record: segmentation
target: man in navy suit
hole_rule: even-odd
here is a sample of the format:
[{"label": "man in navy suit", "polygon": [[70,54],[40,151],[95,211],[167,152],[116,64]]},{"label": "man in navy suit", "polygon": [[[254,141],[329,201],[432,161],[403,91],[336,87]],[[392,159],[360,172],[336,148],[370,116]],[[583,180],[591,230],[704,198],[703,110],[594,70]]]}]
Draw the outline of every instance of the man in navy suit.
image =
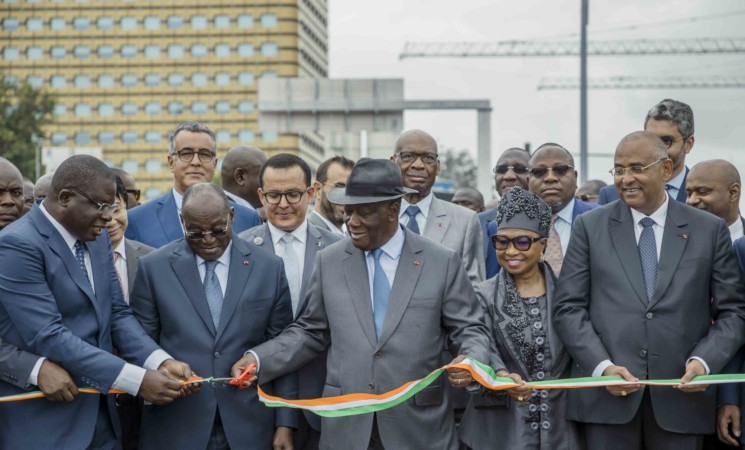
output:
[{"label": "man in navy suit", "polygon": [[[107,233],[102,233],[114,210],[122,206],[116,203],[114,175],[103,162],[91,156],[77,155],[65,160],[54,174],[50,191],[43,203],[3,230],[0,236],[0,337],[21,349],[41,356],[29,378],[29,384],[37,384],[38,373],[46,358],[57,363],[70,373],[74,382],[67,386],[63,396],[67,403],[32,401],[0,405],[0,448],[121,448],[116,436],[118,428],[113,396],[87,395],[77,397],[77,386],[91,387],[103,393],[115,388],[134,395],[140,394],[146,401],[163,404],[193,392],[192,388],[183,388],[179,380],[191,375],[190,366],[172,359],[147,336],[124,302],[113,264],[111,244]],[[22,389],[0,382],[0,396],[24,393]],[[115,345],[124,361],[111,353]]]},{"label": "man in navy suit", "polygon": [[[668,149],[668,155],[673,163],[673,171],[672,178],[666,182],[666,189],[670,196],[680,202],[686,202],[686,179],[689,170],[685,164],[686,155],[690,152],[694,144],[694,120],[692,110],[690,106],[682,102],[670,99],[665,99],[650,109],[645,119],[644,130],[659,136]],[[615,185],[610,185],[601,189],[597,204],[603,205],[619,199]]]},{"label": "man in navy suit", "polygon": [[[183,237],[184,232],[179,220],[179,216],[185,190],[194,184],[202,182],[211,182],[217,165],[216,140],[212,130],[199,122],[184,122],[169,133],[169,152],[167,159],[174,177],[173,189],[165,195],[133,209],[129,213],[129,225],[126,232],[126,238],[157,248]],[[257,212],[233,203],[235,214],[234,230],[240,232],[262,223]]]}]

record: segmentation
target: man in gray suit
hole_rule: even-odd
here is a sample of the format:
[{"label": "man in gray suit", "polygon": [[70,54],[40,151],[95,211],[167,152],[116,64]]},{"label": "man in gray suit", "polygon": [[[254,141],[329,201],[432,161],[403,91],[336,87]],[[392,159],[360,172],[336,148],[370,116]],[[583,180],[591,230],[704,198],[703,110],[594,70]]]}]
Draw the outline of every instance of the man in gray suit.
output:
[{"label": "man in gray suit", "polygon": [[347,179],[355,162],[341,155],[337,155],[321,163],[318,168],[316,174],[316,179],[313,184],[316,195],[315,205],[313,210],[308,217],[309,222],[319,227],[339,235],[343,237],[343,206],[331,203],[328,199],[328,192],[332,189],[338,187],[345,187]]},{"label": "man in gray suit", "polygon": [[[345,205],[345,219],[351,239],[340,241],[319,253],[306,297],[306,306],[300,318],[275,339],[256,347],[233,367],[233,375],[258,358],[258,376],[261,383],[298,369],[328,348],[327,376],[323,397],[360,392],[374,394],[387,392],[410,380],[421,378],[444,363],[441,350],[447,339],[454,355],[467,355],[484,362],[488,356],[488,341],[481,311],[459,257],[455,252],[421,237],[398,225],[400,198],[411,190],[402,187],[400,172],[393,161],[363,158],[355,166],[344,189],[334,189],[328,194],[332,202]],[[457,445],[452,408],[443,388],[444,380],[439,380],[403,404],[378,413],[326,419],[322,419],[321,448],[350,450],[375,449],[455,449]],[[448,381],[463,388],[472,381],[468,372],[450,368]]]},{"label": "man in gray suit", "polygon": [[[339,240],[340,236],[310,224],[306,219],[308,205],[314,194],[314,189],[311,185],[311,169],[305,161],[294,155],[283,153],[269,158],[259,171],[259,193],[267,220],[264,224],[241,233],[239,237],[273,252],[283,259],[292,299],[293,317],[297,319],[304,307],[305,295],[317,252]],[[325,376],[326,356],[325,352],[298,372],[298,398],[316,398],[322,395]],[[300,418],[298,431],[295,436],[298,449],[318,449],[320,434],[320,417],[305,410],[304,416]]]},{"label": "man in gray suit", "polygon": [[485,279],[485,262],[481,228],[476,213],[466,208],[436,198],[432,192],[432,188],[440,171],[440,163],[438,159],[438,147],[433,137],[421,130],[410,130],[403,133],[396,141],[394,155],[390,158],[400,166],[404,186],[418,192],[405,195],[401,203],[400,221],[410,230],[457,252],[460,256],[472,285]]},{"label": "man in gray suit", "polygon": [[568,419],[585,423],[588,449],[700,449],[705,435],[714,432],[715,390],[686,384],[696,376],[720,371],[743,343],[745,324],[742,300],[745,295],[726,224],[720,218],[676,202],[664,189],[672,174],[672,164],[662,139],[649,132],[635,132],[625,137],[616,148],[612,173],[621,200],[578,216],[573,224],[573,232],[558,285],[554,310],[555,328],[574,360],[573,377],[615,375],[633,383],[641,379],[681,379],[675,389],[664,387],[643,389],[637,384],[596,389],[578,389],[569,392]]}]

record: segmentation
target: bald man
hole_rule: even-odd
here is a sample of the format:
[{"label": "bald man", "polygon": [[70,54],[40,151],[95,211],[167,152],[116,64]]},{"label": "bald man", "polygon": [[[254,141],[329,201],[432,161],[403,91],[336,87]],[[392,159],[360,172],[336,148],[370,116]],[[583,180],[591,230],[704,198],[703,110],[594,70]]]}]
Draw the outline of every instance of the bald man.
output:
[{"label": "bald man", "polygon": [[22,215],[24,207],[24,184],[22,176],[19,170],[8,160],[0,157],[0,230],[12,222],[16,220]]},{"label": "bald man", "polygon": [[476,189],[467,187],[456,190],[450,202],[475,211],[477,213],[483,212],[485,208],[483,195]]},{"label": "bald man", "polygon": [[739,206],[741,191],[741,181],[739,173],[735,166],[726,160],[718,159],[713,159],[696,164],[689,172],[686,184],[687,204],[696,208],[707,211],[723,219],[729,228],[730,234],[733,242],[743,236],[745,221],[740,215]]},{"label": "bald man", "polygon": [[223,160],[221,172],[222,186],[227,195],[240,205],[257,210],[263,206],[258,193],[259,183],[259,170],[268,158],[265,152],[256,147],[244,146],[236,146],[229,150]]},{"label": "bald man", "polygon": [[33,194],[35,201],[39,202],[45,198],[50,190],[53,176],[53,173],[48,173],[38,178],[34,186]]}]

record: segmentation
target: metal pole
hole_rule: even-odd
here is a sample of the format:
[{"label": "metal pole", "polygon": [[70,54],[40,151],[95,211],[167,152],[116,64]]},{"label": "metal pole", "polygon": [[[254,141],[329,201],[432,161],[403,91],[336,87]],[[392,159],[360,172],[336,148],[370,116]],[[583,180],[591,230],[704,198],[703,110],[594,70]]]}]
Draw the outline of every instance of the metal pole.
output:
[{"label": "metal pole", "polygon": [[588,20],[589,0],[581,0],[581,30],[580,53],[580,178],[581,184],[588,180],[588,163],[587,102],[587,28]]},{"label": "metal pole", "polygon": [[479,109],[477,113],[477,149],[477,162],[478,166],[477,177],[477,188],[483,194],[485,198],[492,198],[494,190],[492,167],[493,167],[491,145],[491,108],[487,109]]}]

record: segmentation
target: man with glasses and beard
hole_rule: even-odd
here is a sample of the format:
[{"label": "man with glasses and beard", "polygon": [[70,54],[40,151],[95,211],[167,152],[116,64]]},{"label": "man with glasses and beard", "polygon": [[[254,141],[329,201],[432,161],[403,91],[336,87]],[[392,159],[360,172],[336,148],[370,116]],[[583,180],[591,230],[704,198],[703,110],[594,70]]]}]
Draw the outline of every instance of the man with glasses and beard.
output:
[{"label": "man with glasses and beard", "polygon": [[346,157],[337,155],[321,163],[318,168],[316,174],[316,179],[313,185],[316,195],[315,207],[308,217],[309,222],[318,227],[326,229],[333,233],[343,236],[343,206],[332,204],[328,199],[327,195],[330,190],[336,187],[345,187],[347,179],[355,163]]}]

